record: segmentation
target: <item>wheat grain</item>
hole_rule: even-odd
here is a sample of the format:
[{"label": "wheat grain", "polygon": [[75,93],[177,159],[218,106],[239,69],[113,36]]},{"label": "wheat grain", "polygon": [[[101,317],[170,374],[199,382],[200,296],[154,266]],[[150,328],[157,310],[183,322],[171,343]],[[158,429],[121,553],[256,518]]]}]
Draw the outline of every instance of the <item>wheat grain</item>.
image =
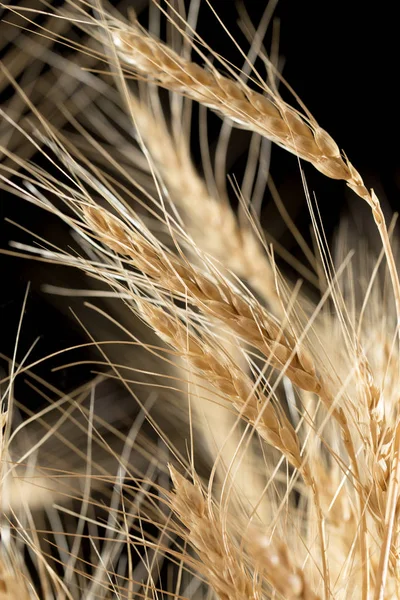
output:
[{"label": "wheat grain", "polygon": [[171,500],[172,509],[188,530],[187,538],[198,554],[202,564],[202,571],[220,599],[225,600],[232,598],[236,600],[255,600],[260,596],[249,572],[244,568],[242,559],[228,533],[224,531],[222,523],[211,507],[210,503],[205,500],[199,484],[192,484],[183,478],[174,468],[170,466],[170,472],[174,486],[174,493]]},{"label": "wheat grain", "polygon": [[275,589],[286,599],[292,599],[297,598],[305,600],[319,600],[320,596],[314,593],[311,586],[307,581],[304,570],[294,565],[290,557],[287,545],[285,544],[275,536],[271,539],[264,535],[258,530],[254,528],[245,545],[247,551],[252,558],[254,568],[258,570]]}]

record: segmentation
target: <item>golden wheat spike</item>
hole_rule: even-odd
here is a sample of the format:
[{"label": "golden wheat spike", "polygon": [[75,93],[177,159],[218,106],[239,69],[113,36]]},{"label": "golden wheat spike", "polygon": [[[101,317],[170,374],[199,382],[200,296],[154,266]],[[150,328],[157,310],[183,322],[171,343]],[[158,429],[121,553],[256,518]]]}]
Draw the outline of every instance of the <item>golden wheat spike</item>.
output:
[{"label": "golden wheat spike", "polygon": [[[220,599],[255,600],[262,597],[262,585],[263,579],[277,592],[288,600],[319,600],[318,596],[312,592],[301,569],[292,564],[287,547],[279,541],[267,543],[260,534],[252,536],[240,551],[228,532],[224,530],[224,525],[218,511],[204,494],[198,482],[191,483],[178,473],[174,467],[170,466],[170,472],[174,488],[171,501],[173,511],[188,530],[187,538],[198,554],[203,566],[203,572]],[[245,550],[254,561],[254,565],[262,577],[260,582],[250,575],[244,559],[241,555]]]},{"label": "golden wheat spike", "polygon": [[362,179],[352,166],[343,158],[337,145],[330,135],[313,121],[309,123],[288,105],[271,94],[267,97],[251,89],[241,81],[229,79],[213,69],[207,70],[192,62],[181,57],[171,49],[136,26],[124,26],[113,30],[113,40],[119,56],[124,65],[154,81],[159,85],[180,93],[217,111],[249,130],[259,133],[311,163],[320,171],[331,178],[344,180],[361,195],[369,195],[363,184]]}]

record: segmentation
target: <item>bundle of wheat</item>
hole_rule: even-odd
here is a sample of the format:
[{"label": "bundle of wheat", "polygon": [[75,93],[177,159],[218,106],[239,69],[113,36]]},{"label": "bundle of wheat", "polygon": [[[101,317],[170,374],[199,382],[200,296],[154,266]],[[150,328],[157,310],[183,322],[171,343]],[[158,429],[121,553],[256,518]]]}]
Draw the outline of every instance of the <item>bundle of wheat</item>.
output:
[{"label": "bundle of wheat", "polygon": [[[90,358],[71,360],[64,368],[90,362],[94,378],[70,394],[63,393],[34,374],[38,361],[12,359],[3,380],[1,458],[2,547],[0,559],[0,597],[57,599],[166,597],[238,599],[392,599],[400,597],[399,557],[400,427],[398,418],[400,287],[394,252],[379,200],[332,138],[303,106],[301,111],[285,102],[277,91],[275,66],[260,52],[269,74],[268,85],[253,66],[251,81],[210,48],[207,54],[192,26],[197,3],[186,21],[172,3],[154,4],[179,44],[169,45],[144,29],[135,16],[129,22],[96,1],[71,0],[58,8],[10,7],[11,15],[38,25],[38,57],[47,64],[33,92],[21,79],[13,59],[0,67],[5,82],[13,87],[22,111],[1,110],[2,119],[14,133],[0,138],[2,188],[56,217],[67,227],[68,243],[37,238],[35,246],[14,242],[10,253],[74,269],[82,274],[80,289],[46,286],[56,296],[95,298],[85,304],[92,314],[87,323],[76,316],[89,341]],[[205,166],[203,179],[191,159],[192,102],[219,114],[228,129],[238,126],[252,133],[257,148],[262,137],[310,163],[327,178],[341,180],[370,206],[383,247],[379,257],[356,286],[350,257],[333,266],[315,213],[311,213],[318,255],[311,259],[310,281],[321,283],[317,303],[279,271],[249,202],[239,193],[238,216],[229,199],[224,178]],[[14,383],[23,373],[44,404],[36,414],[14,398]],[[75,82],[69,101],[57,91],[47,97],[52,70],[61,60],[67,81]],[[72,58],[67,62],[56,49],[47,50],[53,40],[70,47]]]}]

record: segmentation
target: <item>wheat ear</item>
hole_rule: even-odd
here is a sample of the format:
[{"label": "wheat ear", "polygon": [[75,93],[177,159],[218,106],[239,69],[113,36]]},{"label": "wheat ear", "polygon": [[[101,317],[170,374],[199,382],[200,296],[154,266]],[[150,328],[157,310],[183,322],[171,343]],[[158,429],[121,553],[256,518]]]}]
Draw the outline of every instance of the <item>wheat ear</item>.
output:
[{"label": "wheat ear", "polygon": [[319,538],[321,547],[321,558],[325,595],[325,599],[329,599],[329,567],[326,560],[325,535],[318,487],[306,459],[301,456],[300,445],[297,433],[281,409],[278,413],[266,397],[254,389],[253,382],[226,356],[220,354],[215,344],[208,344],[196,337],[176,318],[171,317],[167,312],[142,299],[136,298],[137,305],[146,322],[153,327],[159,336],[170,345],[181,358],[185,358],[196,370],[209,380],[253,427],[265,441],[279,450],[286,458],[301,474],[305,483],[313,496],[316,512]]},{"label": "wheat ear", "polygon": [[[143,271],[156,283],[169,292],[191,299],[204,313],[218,319],[228,327],[262,352],[274,368],[283,371],[300,388],[317,394],[341,427],[345,446],[351,460],[355,477],[359,478],[357,463],[348,422],[343,410],[334,405],[334,399],[324,379],[318,374],[312,358],[306,350],[298,344],[292,335],[283,331],[276,320],[260,305],[244,297],[225,280],[216,282],[212,280],[186,262],[172,255],[166,256],[161,249],[156,250],[154,246],[110,213],[98,207],[84,205],[82,209],[84,218],[91,228],[107,246],[120,254],[129,256],[135,267]],[[283,452],[285,445],[278,445],[276,440],[273,444]],[[307,481],[315,489],[311,477]],[[289,458],[293,465],[294,454]]]},{"label": "wheat ear", "polygon": [[111,32],[114,43],[121,62],[161,86],[180,93],[216,111],[244,127],[272,140],[297,156],[312,163],[318,170],[331,178],[344,180],[359,194],[369,198],[369,194],[356,170],[343,158],[335,141],[311,117],[307,120],[279,98],[264,83],[263,86],[269,97],[253,90],[239,80],[233,80],[222,75],[212,66],[206,69],[180,56],[170,48],[151,36],[137,25],[128,26],[122,23]]},{"label": "wheat ear", "polygon": [[170,472],[174,487],[174,493],[171,499],[172,510],[189,532],[184,536],[197,553],[201,562],[201,570],[216,593],[220,600],[256,600],[259,594],[251,575],[243,564],[243,559],[230,536],[224,529],[221,520],[212,508],[211,502],[206,502],[199,483],[192,484],[181,476],[173,467],[169,466]]},{"label": "wheat ear", "polygon": [[299,441],[296,432],[282,411],[278,414],[266,397],[254,390],[254,386],[250,379],[237,367],[228,355],[223,355],[214,344],[207,344],[205,333],[202,341],[188,330],[180,320],[171,316],[167,312],[140,298],[136,298],[139,311],[144,319],[157,333],[162,339],[168,343],[180,357],[185,358],[196,371],[208,379],[212,384],[238,411],[245,419],[253,425],[262,438],[282,452],[292,465],[306,473],[306,479],[310,481],[309,471],[302,464]]},{"label": "wheat ear", "polygon": [[[225,531],[218,509],[213,506],[209,498],[205,496],[199,483],[191,483],[170,466],[170,472],[174,487],[171,503],[173,511],[188,530],[187,539],[194,548],[202,562],[205,575],[221,600],[233,598],[248,600],[262,597],[261,588],[262,581],[257,585],[257,579],[247,571],[243,557],[235,545],[229,533]],[[275,542],[266,545],[260,536],[244,546],[251,555],[257,552],[257,560],[253,562],[259,574],[273,588],[272,597],[276,591],[288,600],[300,599],[307,600],[319,600],[307,585],[302,571],[291,563],[287,549],[284,544]]]},{"label": "wheat ear", "polygon": [[170,134],[162,117],[156,118],[144,103],[131,95],[129,99],[129,107],[142,140],[174,204],[183,211],[184,220],[189,234],[199,248],[238,276],[247,280],[263,299],[269,303],[279,315],[282,311],[281,303],[277,294],[274,274],[261,245],[250,226],[240,228],[227,198],[216,198],[209,193],[205,182],[198,174],[190,158],[190,150],[183,135],[177,139]]},{"label": "wheat ear", "polygon": [[349,187],[369,204],[383,244],[393,287],[398,321],[400,324],[400,283],[383,213],[376,194],[365,187],[362,177],[349,161],[341,153],[337,144],[327,132],[309,115],[308,120],[283,101],[263,83],[263,87],[268,97],[252,90],[239,79],[232,80],[222,75],[210,64],[208,70],[180,56],[170,48],[151,36],[136,24],[129,26],[123,23],[113,26],[112,36],[119,58],[127,66],[161,86],[182,94],[216,111],[238,123],[243,127],[258,133],[312,164],[329,178],[345,180]]},{"label": "wheat ear", "polygon": [[[163,114],[150,108],[147,103],[130,93],[127,102],[139,135],[140,144],[144,144],[151,166],[161,179],[171,201],[181,211],[186,231],[190,235],[189,251],[194,243],[201,256],[206,251],[207,259],[216,264],[216,268],[225,268],[248,281],[253,287],[274,309],[276,314],[282,308],[275,288],[274,275],[261,246],[250,227],[241,228],[227,199],[212,196],[194,166],[190,156],[190,150],[183,132],[173,134],[169,131]],[[217,473],[221,480],[226,476],[226,468],[237,455],[241,442],[242,433],[234,424],[237,416],[225,407],[213,402],[207,402],[208,389],[211,397],[216,393],[204,377],[194,376],[190,381],[190,405],[202,425],[201,430],[203,439],[209,452],[217,452],[219,457]],[[265,505],[263,494],[264,483],[251,469],[250,464],[257,462],[251,446],[240,459],[240,469],[235,469],[233,485],[239,497],[248,499],[250,511],[256,506],[258,515]],[[228,351],[237,365],[241,360],[245,362],[239,351],[230,347]],[[201,390],[201,398],[195,391],[198,385]],[[199,257],[193,251],[194,259]]]},{"label": "wheat ear", "polygon": [[104,244],[118,253],[129,257],[135,267],[141,270],[157,284],[166,290],[180,296],[188,297],[194,303],[206,314],[217,319],[263,353],[274,368],[281,370],[300,388],[317,394],[342,427],[346,428],[347,424],[346,418],[342,410],[334,406],[334,399],[326,381],[318,373],[312,357],[302,345],[288,332],[284,332],[278,321],[256,302],[244,296],[226,280],[213,280],[188,263],[172,255],[167,255],[161,249],[157,249],[139,233],[129,228],[119,219],[107,211],[94,206],[83,206],[83,214],[86,222]]}]

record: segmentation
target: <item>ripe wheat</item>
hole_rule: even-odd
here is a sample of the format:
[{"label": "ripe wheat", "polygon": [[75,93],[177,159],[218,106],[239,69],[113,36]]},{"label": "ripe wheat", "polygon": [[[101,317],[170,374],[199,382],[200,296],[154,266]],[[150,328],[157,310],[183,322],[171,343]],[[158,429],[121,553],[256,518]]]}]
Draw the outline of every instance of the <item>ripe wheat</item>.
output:
[{"label": "ripe wheat", "polygon": [[[0,175],[3,188],[61,219],[73,236],[73,249],[41,240],[34,247],[16,243],[11,252],[74,268],[85,276],[76,294],[94,297],[90,325],[80,321],[93,351],[94,380],[68,396],[42,382],[27,359],[9,361],[1,419],[1,460],[2,546],[0,557],[0,598],[89,599],[168,597],[237,599],[392,600],[400,596],[399,558],[400,426],[398,417],[400,288],[395,253],[378,198],[330,136],[303,106],[302,112],[286,103],[254,70],[249,84],[219,55],[212,65],[195,37],[184,33],[174,7],[165,2],[168,23],[188,43],[182,55],[144,29],[135,18],[129,23],[104,10],[98,2],[75,1],[54,14],[60,29],[51,31],[51,19],[38,27],[46,40],[38,56],[65,68],[72,98],[64,104],[64,94],[45,97],[54,74],[45,68],[33,96],[20,73],[28,62],[5,61],[0,74],[15,87],[18,110],[2,110],[3,121],[15,133],[0,137]],[[331,179],[342,180],[370,206],[383,245],[384,268],[362,272],[361,301],[355,300],[356,276],[345,289],[346,265],[335,278],[321,242],[319,259],[326,276],[318,305],[282,291],[293,289],[263,250],[262,236],[250,209],[246,225],[236,218],[227,196],[214,194],[191,161],[189,132],[176,119],[178,103],[198,103],[235,125],[271,140]],[[14,398],[14,380],[23,374],[46,406],[36,414]],[[75,64],[47,51],[52,36],[88,56],[74,55]],[[70,23],[83,29],[82,43],[60,35]],[[98,63],[102,67],[84,77],[79,67]],[[187,58],[190,44],[205,67]],[[74,296],[74,290],[52,287],[52,293]],[[29,21],[35,9],[12,13]],[[113,384],[103,400],[98,389]],[[323,238],[314,219],[316,240]],[[169,102],[157,89],[169,90]],[[124,338],[117,350],[116,335]],[[72,359],[69,368],[84,361]],[[24,490],[16,500],[15,489]]]}]

